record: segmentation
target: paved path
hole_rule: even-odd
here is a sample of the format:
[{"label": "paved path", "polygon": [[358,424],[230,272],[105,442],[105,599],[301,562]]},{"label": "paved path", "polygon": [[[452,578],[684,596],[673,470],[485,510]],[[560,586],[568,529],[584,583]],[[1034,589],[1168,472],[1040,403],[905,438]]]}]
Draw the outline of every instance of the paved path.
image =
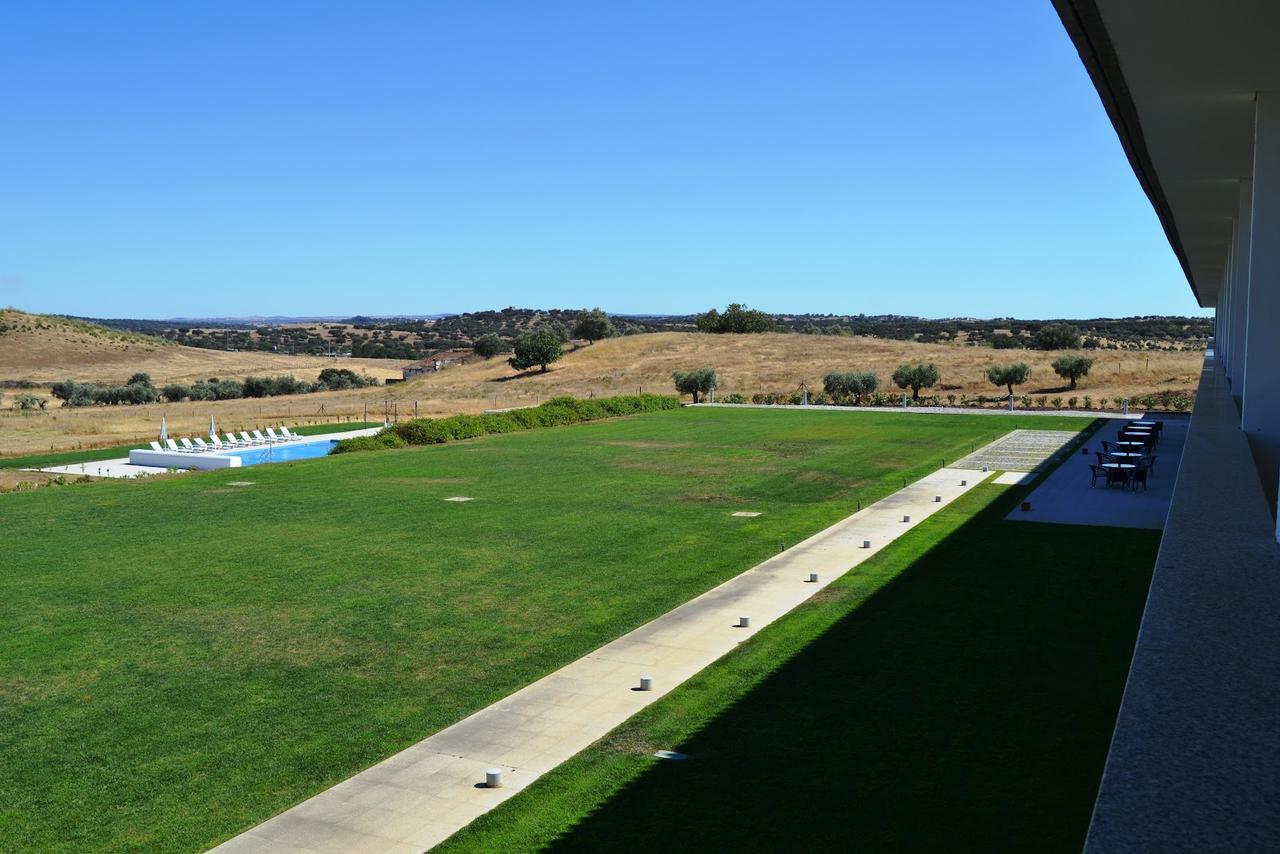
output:
[{"label": "paved path", "polygon": [[1096,452],[1102,451],[1101,441],[1114,441],[1125,421],[1111,420],[1087,442],[1088,455],[1076,453],[1055,471],[1028,496],[1032,508],[1027,513],[1016,508],[1007,518],[1011,520],[1099,526],[1163,529],[1169,509],[1189,424],[1187,416],[1160,416],[1164,424],[1159,444],[1155,450],[1156,462],[1154,473],[1149,476],[1147,489],[1108,488],[1102,484],[1091,488],[1090,464],[1097,464]]},{"label": "paved path", "polygon": [[1134,420],[1143,418],[1143,414],[1135,405],[1129,414],[1107,413],[1095,410],[1049,409],[1028,409],[1018,408],[1011,412],[1006,408],[991,408],[948,406],[931,407],[925,406],[914,406],[910,407],[892,406],[876,407],[872,406],[802,405],[780,404],[773,405],[754,404],[699,403],[690,405],[701,407],[784,409],[819,411],[835,411],[851,413],[866,412],[890,412],[906,414],[935,415],[975,415],[1027,417],[1061,416],[1125,418]]},{"label": "paved path", "polygon": [[[517,692],[219,846],[218,852],[377,852],[408,854],[435,845],[568,759],[804,601],[989,476],[946,467],[931,474]],[[502,768],[503,788],[483,788],[487,768]],[[653,677],[652,691],[636,691],[641,675]],[[750,628],[735,627],[742,615],[750,617]],[[816,584],[807,581],[810,572],[819,573]]]},{"label": "paved path", "polygon": [[996,471],[1036,472],[1040,469],[1078,435],[1076,432],[1017,429],[953,463],[953,468]]}]

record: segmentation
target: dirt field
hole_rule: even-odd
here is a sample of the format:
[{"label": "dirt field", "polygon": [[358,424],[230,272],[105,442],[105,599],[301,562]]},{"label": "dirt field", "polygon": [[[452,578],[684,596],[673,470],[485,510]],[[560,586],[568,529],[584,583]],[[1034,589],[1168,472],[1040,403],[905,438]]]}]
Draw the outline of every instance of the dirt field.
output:
[{"label": "dirt field", "polygon": [[[989,364],[1022,360],[1032,365],[1032,379],[1018,394],[1069,396],[1049,365],[1059,352],[1001,351],[948,344],[924,344],[865,338],[843,338],[792,334],[710,335],[691,333],[658,333],[611,339],[570,352],[547,373],[516,374],[502,358],[449,369],[392,386],[280,398],[76,409],[53,408],[36,414],[0,409],[0,453],[7,455],[81,447],[110,446],[155,437],[162,414],[172,434],[203,434],[211,415],[227,430],[281,423],[292,425],[344,419],[379,418],[393,407],[399,417],[437,415],[530,404],[561,394],[600,396],[638,391],[672,393],[671,371],[710,365],[718,370],[721,393],[790,392],[803,381],[813,390],[821,389],[822,375],[835,369],[876,371],[885,387],[894,367],[905,361],[933,361],[942,372],[940,393],[998,395],[982,374]],[[1103,398],[1131,397],[1163,389],[1194,391],[1203,354],[1196,352],[1121,353],[1098,351],[1093,371],[1074,394]],[[113,371],[149,370],[157,380],[206,375],[209,363],[189,368],[184,360],[205,356],[206,351],[169,347],[142,354],[133,369],[121,361]],[[301,357],[207,351],[208,355],[240,357],[244,371],[268,372],[261,361],[254,367],[249,357],[284,360],[299,377]],[[398,372],[398,363],[382,366],[381,376]],[[315,370],[334,362],[317,358]],[[373,360],[339,360],[342,366]]]}]

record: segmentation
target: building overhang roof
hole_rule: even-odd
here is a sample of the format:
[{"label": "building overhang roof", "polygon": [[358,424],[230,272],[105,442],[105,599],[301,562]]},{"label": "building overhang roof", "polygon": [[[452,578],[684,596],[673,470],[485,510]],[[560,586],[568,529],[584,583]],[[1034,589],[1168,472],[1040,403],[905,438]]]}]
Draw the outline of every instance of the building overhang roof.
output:
[{"label": "building overhang roof", "polygon": [[1241,183],[1252,178],[1256,92],[1280,90],[1280,53],[1275,40],[1280,28],[1280,4],[1272,0],[1052,0],[1097,89],[1139,181],[1151,201],[1201,307],[1214,307],[1232,246],[1234,222],[1238,215]]}]

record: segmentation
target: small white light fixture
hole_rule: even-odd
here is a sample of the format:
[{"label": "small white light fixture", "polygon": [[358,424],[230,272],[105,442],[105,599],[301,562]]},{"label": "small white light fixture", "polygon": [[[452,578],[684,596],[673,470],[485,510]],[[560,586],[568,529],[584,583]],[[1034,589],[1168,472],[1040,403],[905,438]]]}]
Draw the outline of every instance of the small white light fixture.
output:
[{"label": "small white light fixture", "polygon": [[645,675],[640,677],[639,682],[639,691],[651,691],[653,686],[653,677]]},{"label": "small white light fixture", "polygon": [[936,495],[934,501],[936,503],[941,503],[942,501],[942,496],[940,495]]},{"label": "small white light fixture", "polygon": [[904,515],[902,518],[902,522],[905,523],[910,523],[911,519],[910,515]]},{"label": "small white light fixture", "polygon": [[862,547],[864,549],[871,549],[871,540],[863,540]]},{"label": "small white light fixture", "polygon": [[736,627],[743,628],[750,628],[750,617],[745,615],[739,616],[739,621]]},{"label": "small white light fixture", "polygon": [[485,788],[495,789],[502,787],[502,768],[490,768],[486,770],[485,778]]},{"label": "small white light fixture", "polygon": [[808,583],[817,583],[819,578],[817,572],[810,572],[808,578]]}]

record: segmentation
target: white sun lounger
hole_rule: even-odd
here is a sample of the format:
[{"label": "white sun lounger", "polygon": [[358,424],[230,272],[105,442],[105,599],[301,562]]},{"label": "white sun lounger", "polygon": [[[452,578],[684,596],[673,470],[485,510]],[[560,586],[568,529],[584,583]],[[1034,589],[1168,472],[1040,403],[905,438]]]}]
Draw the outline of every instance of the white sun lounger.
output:
[{"label": "white sun lounger", "polygon": [[198,450],[191,442],[189,438],[183,437],[180,440],[183,450],[187,452],[195,452]]},{"label": "white sun lounger", "polygon": [[158,441],[150,441],[149,444],[153,451],[162,452],[164,450]]},{"label": "white sun lounger", "polygon": [[282,425],[280,428],[281,435],[287,440],[299,440],[305,437],[291,432],[288,428]]},{"label": "white sun lounger", "polygon": [[245,431],[241,431],[239,435],[243,445],[253,445],[260,444],[262,443],[252,437]]},{"label": "white sun lounger", "polygon": [[240,447],[246,444],[245,442],[235,437],[234,433],[229,433],[225,434],[225,442],[231,447]]},{"label": "white sun lounger", "polygon": [[172,439],[164,439],[165,446],[168,450],[176,452],[184,452],[182,448]]},{"label": "white sun lounger", "polygon": [[251,432],[255,440],[261,444],[271,444],[272,440],[266,438],[259,430],[255,430]]},{"label": "white sun lounger", "polygon": [[212,447],[215,450],[220,450],[225,448],[226,446],[216,434],[212,433],[209,436]]},{"label": "white sun lounger", "polygon": [[284,437],[275,433],[275,431],[271,428],[267,428],[265,432],[268,438],[273,442],[278,442],[289,441]]},{"label": "white sun lounger", "polygon": [[195,437],[193,441],[197,448],[202,452],[209,452],[213,450],[212,446],[199,437]]}]

